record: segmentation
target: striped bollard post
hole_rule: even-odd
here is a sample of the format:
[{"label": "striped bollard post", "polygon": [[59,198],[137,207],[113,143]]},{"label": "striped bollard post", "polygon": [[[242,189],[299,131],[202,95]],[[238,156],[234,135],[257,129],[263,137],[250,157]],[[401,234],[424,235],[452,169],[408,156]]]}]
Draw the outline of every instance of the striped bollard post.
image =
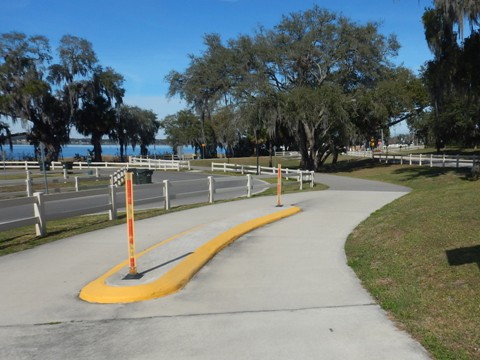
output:
[{"label": "striped bollard post", "polygon": [[277,179],[277,207],[281,207],[281,197],[282,179],[282,175],[281,164],[278,164]]},{"label": "striped bollard post", "polygon": [[126,200],[126,206],[127,228],[128,245],[129,265],[129,272],[124,279],[137,279],[143,276],[137,273],[136,258],[135,249],[134,226],[133,189],[133,173],[127,171],[126,176],[125,186]]}]

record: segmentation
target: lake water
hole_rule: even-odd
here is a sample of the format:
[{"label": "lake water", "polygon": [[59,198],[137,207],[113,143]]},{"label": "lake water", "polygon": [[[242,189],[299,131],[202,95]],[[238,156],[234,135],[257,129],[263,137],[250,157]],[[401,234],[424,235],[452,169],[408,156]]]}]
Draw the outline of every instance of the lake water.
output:
[{"label": "lake water", "polygon": [[[7,144],[3,149],[6,160],[22,160],[27,157],[34,157],[34,147],[31,145],[13,145],[13,150],[12,152]],[[93,150],[93,145],[65,145],[59,158],[72,158],[76,155],[84,156],[88,156],[88,150]],[[165,145],[152,145],[148,147],[148,151],[151,156],[157,155],[172,154],[172,147]],[[118,145],[102,145],[102,155],[113,156],[120,156],[120,149]],[[140,148],[138,145],[134,150],[131,146],[127,146],[126,156],[136,156],[140,155]],[[190,154],[194,153],[194,148],[190,146],[184,146],[182,149],[184,154]]]}]

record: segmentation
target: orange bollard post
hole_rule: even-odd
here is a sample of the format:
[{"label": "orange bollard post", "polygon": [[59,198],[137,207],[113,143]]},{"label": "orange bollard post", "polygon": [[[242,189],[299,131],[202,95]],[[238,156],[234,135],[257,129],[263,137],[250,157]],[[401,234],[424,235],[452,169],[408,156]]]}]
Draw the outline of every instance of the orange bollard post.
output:
[{"label": "orange bollard post", "polygon": [[281,199],[282,181],[281,164],[278,164],[277,177],[277,207],[281,207]]},{"label": "orange bollard post", "polygon": [[133,180],[132,182],[133,175],[130,171],[125,174],[126,208],[127,226],[128,245],[129,263],[129,273],[124,279],[137,279],[143,276],[137,273],[136,258],[135,242],[134,233],[134,218],[133,195]]}]

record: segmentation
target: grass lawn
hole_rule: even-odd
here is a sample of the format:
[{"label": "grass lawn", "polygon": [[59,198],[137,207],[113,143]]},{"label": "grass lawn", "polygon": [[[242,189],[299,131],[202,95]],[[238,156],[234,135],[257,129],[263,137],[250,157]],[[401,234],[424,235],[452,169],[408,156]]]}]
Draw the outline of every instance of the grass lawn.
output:
[{"label": "grass lawn", "polygon": [[347,240],[346,250],[349,263],[369,291],[397,322],[424,345],[436,359],[480,359],[480,182],[468,181],[466,172],[425,167],[372,165],[366,160],[347,170],[347,166],[338,174],[394,183],[411,187],[412,192],[378,211],[357,227]]}]

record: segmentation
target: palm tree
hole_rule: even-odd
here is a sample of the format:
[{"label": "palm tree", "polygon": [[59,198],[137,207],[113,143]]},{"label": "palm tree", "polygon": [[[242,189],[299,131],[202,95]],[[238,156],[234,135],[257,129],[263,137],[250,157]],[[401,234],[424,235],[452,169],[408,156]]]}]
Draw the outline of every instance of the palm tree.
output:
[{"label": "palm tree", "polygon": [[93,145],[94,161],[101,162],[102,158],[101,140],[103,136],[110,135],[115,128],[118,117],[120,107],[125,91],[123,87],[124,77],[107,66],[105,70],[100,66],[95,69],[92,80],[85,82],[84,89],[82,96],[82,107],[78,112],[75,124],[78,132],[86,136],[91,136],[91,144]]}]

